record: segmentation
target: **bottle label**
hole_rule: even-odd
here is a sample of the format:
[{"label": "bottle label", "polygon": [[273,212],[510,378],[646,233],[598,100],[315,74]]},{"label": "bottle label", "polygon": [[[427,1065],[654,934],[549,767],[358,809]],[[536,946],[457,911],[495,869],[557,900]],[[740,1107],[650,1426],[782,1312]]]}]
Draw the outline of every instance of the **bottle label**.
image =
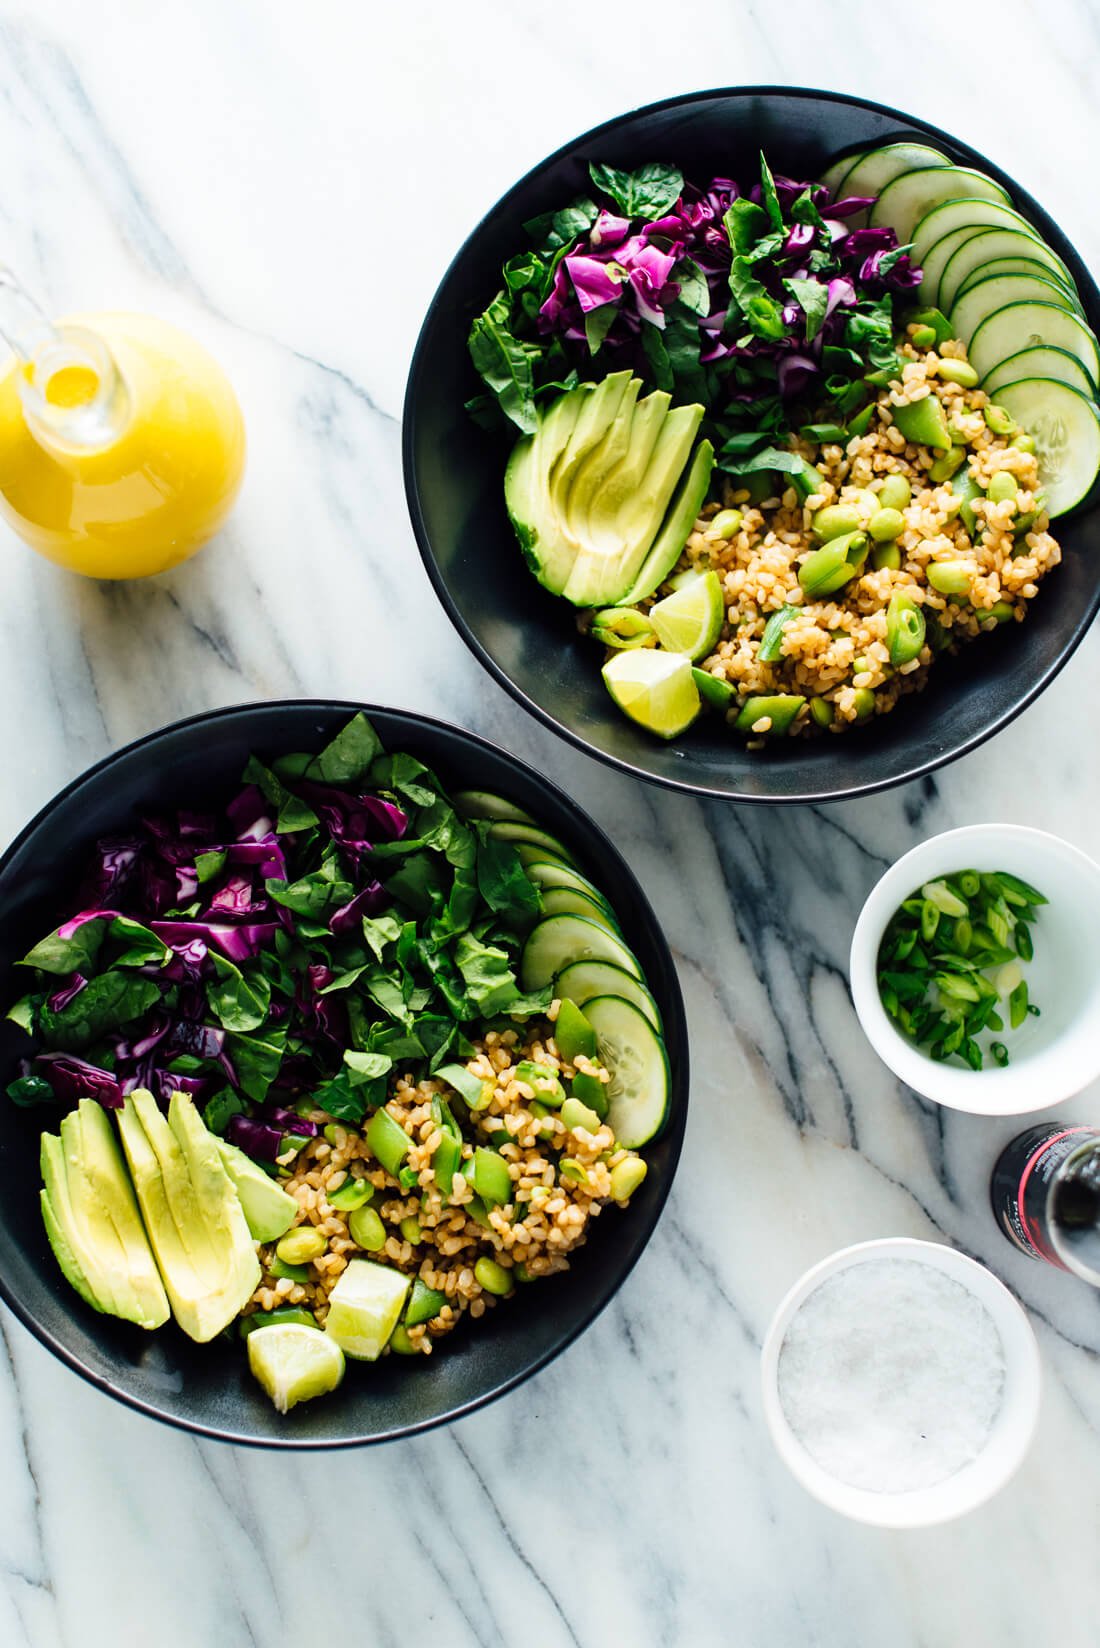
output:
[{"label": "bottle label", "polygon": [[1051,1244],[1047,1213],[1052,1185],[1066,1159],[1089,1139],[1100,1140],[1100,1130],[1086,1126],[1066,1127],[1064,1123],[1048,1123],[1028,1130],[1014,1138],[1001,1154],[994,1168],[991,1185],[991,1198],[995,1217],[1007,1236],[1022,1252],[1063,1269],[1068,1269]]}]

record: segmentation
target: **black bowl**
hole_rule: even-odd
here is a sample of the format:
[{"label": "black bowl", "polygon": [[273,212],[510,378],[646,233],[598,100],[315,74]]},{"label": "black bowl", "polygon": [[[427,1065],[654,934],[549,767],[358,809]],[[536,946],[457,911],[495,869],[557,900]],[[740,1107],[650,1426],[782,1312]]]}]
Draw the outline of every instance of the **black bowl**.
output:
[{"label": "black bowl", "polygon": [[1100,330],[1100,294],[1076,252],[1050,217],[990,160],[936,128],[884,106],[831,93],[758,86],[717,90],[670,99],[610,121],[565,146],[522,179],[487,215],[455,257],[428,311],[413,360],[406,394],[403,435],[405,483],[414,529],[428,573],[455,626],[479,659],[520,703],[580,748],[639,777],[694,793],[759,802],[823,801],[865,794],[920,776],[979,745],[1025,708],[1063,667],[1100,607],[1100,518],[1094,510],[1057,525],[1065,562],[1044,586],[1026,625],[994,633],[937,665],[927,687],[890,713],[843,737],[799,740],[753,754],[714,717],[704,717],[685,738],[666,745],[632,725],[610,702],[600,678],[597,649],[577,635],[570,606],[543,591],[526,570],[503,507],[502,476],[507,443],[475,427],[463,405],[480,388],[464,346],[470,322],[499,288],[501,264],[523,245],[522,222],[570,199],[587,186],[590,159],[631,167],[651,158],[675,161],[692,177],[752,177],[762,147],[775,168],[793,176],[815,177],[836,152],[901,137],[931,142],[958,160],[996,176],[1071,269],[1092,327]]},{"label": "black bowl", "polygon": [[[422,1366],[394,1356],[367,1367],[351,1365],[340,1390],[280,1417],[250,1375],[241,1344],[194,1345],[173,1324],[152,1333],[90,1310],[64,1281],[47,1243],[38,1208],[40,1128],[56,1124],[43,1109],[18,1109],[0,1095],[0,1296],[44,1345],[94,1385],[148,1415],[219,1440],[293,1448],[353,1445],[408,1435],[462,1415],[517,1385],[561,1352],[606,1306],[637,1260],[654,1229],[671,1186],[683,1139],[688,1092],[688,1053],[682,1000],[669,948],[640,886],[612,842],[564,794],[515,758],[464,731],[412,713],[331,701],[287,701],[225,709],[180,722],[128,746],[76,779],[30,823],[0,861],[0,998],[6,1007],[22,990],[14,963],[58,920],[97,837],[125,828],[136,807],[194,806],[201,798],[229,796],[251,751],[269,756],[321,746],[356,710],[365,709],[388,748],[410,750],[454,787],[484,787],[513,798],[568,844],[617,909],[663,1016],[673,1075],[671,1118],[663,1137],[646,1152],[650,1173],[628,1214],[601,1217],[569,1272],[528,1288],[477,1324],[465,1324]],[[0,1086],[11,1079],[25,1038],[6,1022],[0,1029]]]}]

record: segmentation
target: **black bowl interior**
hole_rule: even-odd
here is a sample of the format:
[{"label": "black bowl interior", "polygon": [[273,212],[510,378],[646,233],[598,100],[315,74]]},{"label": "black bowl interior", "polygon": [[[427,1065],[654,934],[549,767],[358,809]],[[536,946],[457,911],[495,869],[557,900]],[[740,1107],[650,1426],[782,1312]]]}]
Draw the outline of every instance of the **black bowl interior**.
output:
[{"label": "black bowl interior", "polygon": [[1047,214],[991,161],[933,127],[879,105],[825,93],[782,88],[744,88],[691,95],[641,109],[585,134],[527,175],[493,208],[455,257],[427,314],[412,365],[405,403],[404,448],[406,490],[419,546],[434,584],[455,625],[479,658],[522,704],[582,748],[641,777],[700,793],[767,802],[832,799],[873,791],[919,775],[975,746],[1022,710],[1066,661],[1100,606],[1100,585],[1094,571],[1100,551],[1100,516],[1095,509],[1056,524],[1065,552],[1063,567],[1045,583],[1028,624],[995,633],[936,666],[926,690],[852,735],[796,742],[752,754],[714,717],[703,717],[688,736],[668,746],[633,726],[611,704],[600,679],[597,650],[577,635],[570,607],[541,589],[525,569],[503,507],[502,476],[507,440],[488,436],[467,417],[463,404],[481,388],[465,353],[467,327],[499,288],[501,263],[523,245],[523,221],[584,191],[590,159],[628,167],[653,158],[673,160],[698,180],[718,173],[751,180],[761,147],[776,171],[814,177],[837,152],[906,137],[932,142],[960,161],[993,174],[1071,268],[1092,327],[1100,328],[1100,295],[1073,248]]},{"label": "black bowl interior", "polygon": [[[351,1365],[340,1391],[279,1417],[249,1373],[241,1344],[195,1345],[171,1324],[153,1334],[90,1310],[66,1284],[48,1247],[38,1210],[40,1130],[56,1123],[44,1109],[21,1110],[0,1097],[0,1295],[42,1342],[100,1388],[156,1417],[226,1440],[288,1446],[331,1446],[386,1439],[452,1418],[511,1388],[565,1347],[607,1303],[641,1254],[664,1204],[679,1155],[687,1113],[687,1046],[682,1001],[669,949],[638,882],[611,843],[561,792],[507,754],[458,729],[411,714],[345,703],[287,702],[233,708],[179,723],[116,754],[74,782],[32,822],[0,862],[0,997],[6,1007],[24,988],[14,963],[58,918],[96,838],[124,827],[136,807],[186,805],[231,794],[250,752],[269,755],[320,747],[357,709],[365,708],[388,748],[410,750],[454,787],[481,787],[510,796],[564,840],[618,910],[663,1015],[674,1078],[672,1117],[663,1138],[647,1152],[650,1176],[628,1215],[601,1218],[570,1272],[525,1290],[474,1327],[465,1325],[424,1365],[390,1356],[372,1367]],[[11,1080],[26,1038],[6,1021],[0,1029],[0,1084]]]}]

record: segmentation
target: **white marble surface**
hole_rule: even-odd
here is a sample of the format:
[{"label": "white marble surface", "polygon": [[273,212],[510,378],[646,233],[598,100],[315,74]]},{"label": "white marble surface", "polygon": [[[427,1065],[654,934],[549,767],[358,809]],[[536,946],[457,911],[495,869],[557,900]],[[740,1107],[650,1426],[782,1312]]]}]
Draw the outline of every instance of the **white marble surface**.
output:
[{"label": "white marble surface", "polygon": [[[992,816],[1044,825],[1095,851],[1100,782],[1084,716],[1100,695],[1100,640],[1094,633],[1056,684],[1008,733],[932,782],[837,810],[733,811],[631,785],[536,728],[476,667],[433,599],[406,521],[397,450],[401,392],[419,317],[462,234],[518,173],[570,135],[628,106],[707,83],[807,81],[899,102],[988,150],[1042,199],[1094,260],[1100,253],[1087,170],[1096,147],[1097,12],[1083,0],[905,7],[871,0],[688,0],[606,7],[570,0],[539,8],[491,1],[204,0],[159,7],[137,0],[5,0],[0,7],[0,253],[57,308],[134,306],[172,317],[207,340],[234,375],[250,423],[251,463],[244,498],[223,540],[176,574],[142,587],[95,586],[64,575],[4,538],[0,608],[0,836],[5,840],[80,767],[168,719],[229,702],[283,694],[362,696],[447,714],[537,760],[612,830],[645,881],[676,948],[690,1011],[695,1069],[687,1147],[671,1205],[649,1250],[614,1305],[573,1350],[519,1392],[449,1430],[370,1452],[293,1459],[225,1449],[152,1425],[83,1386],[0,1311],[0,1642],[7,1648],[273,1648],[340,1637],[374,1648],[428,1641],[446,1648],[711,1648],[1092,1647],[1100,1603],[1100,1311],[1093,1291],[1016,1256],[993,1226],[984,1194],[989,1163],[1014,1126],[937,1112],[896,1087],[858,1035],[846,996],[844,961],[856,908],[883,863],[932,830]],[[958,1525],[904,1537],[862,1530],[818,1507],[789,1479],[763,1434],[756,1383],[758,1343],[775,1302],[803,1267],[843,1243],[889,1233],[953,1240],[1006,1277],[1032,1311],[1047,1373],[1039,1441],[1012,1491]],[[996,63],[1026,60],[1026,89],[1005,94]],[[1066,1113],[1100,1115],[1097,1089]]]}]

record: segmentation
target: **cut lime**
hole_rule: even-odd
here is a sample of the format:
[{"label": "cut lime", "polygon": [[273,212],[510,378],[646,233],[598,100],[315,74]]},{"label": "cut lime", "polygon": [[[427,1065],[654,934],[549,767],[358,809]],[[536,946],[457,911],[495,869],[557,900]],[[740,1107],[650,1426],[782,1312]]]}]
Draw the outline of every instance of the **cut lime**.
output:
[{"label": "cut lime", "polygon": [[356,1259],[349,1262],[329,1296],[329,1310],[325,1331],[347,1355],[356,1359],[375,1360],[380,1356],[401,1316],[410,1284],[409,1278],[393,1268],[367,1260]]},{"label": "cut lime", "polygon": [[660,644],[669,652],[685,654],[694,661],[704,658],[712,651],[719,638],[725,617],[725,608],[722,585],[716,572],[709,571],[687,583],[654,605],[649,614]]},{"label": "cut lime", "polygon": [[317,1327],[284,1322],[255,1329],[247,1337],[250,1370],[270,1397],[278,1411],[285,1414],[298,1403],[333,1391],[342,1381],[346,1360],[340,1346]]},{"label": "cut lime", "polygon": [[650,731],[664,738],[673,738],[692,724],[701,709],[699,693],[693,679],[691,662],[688,656],[655,649],[644,649],[638,651],[620,652],[607,661],[602,670],[603,678],[612,697],[626,715]]}]

